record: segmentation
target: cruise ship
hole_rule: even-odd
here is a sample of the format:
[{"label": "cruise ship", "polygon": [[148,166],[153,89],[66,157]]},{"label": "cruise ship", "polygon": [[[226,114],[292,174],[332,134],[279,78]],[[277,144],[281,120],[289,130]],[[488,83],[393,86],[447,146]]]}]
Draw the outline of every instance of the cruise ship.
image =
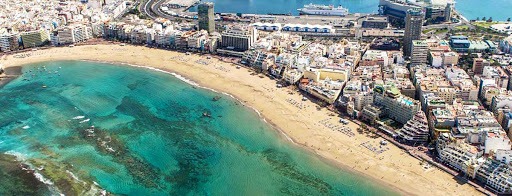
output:
[{"label": "cruise ship", "polygon": [[341,6],[335,7],[331,5],[322,5],[310,4],[308,5],[304,5],[304,7],[299,9],[296,10],[298,10],[300,14],[309,15],[317,15],[336,16],[344,16],[348,14],[349,10]]}]

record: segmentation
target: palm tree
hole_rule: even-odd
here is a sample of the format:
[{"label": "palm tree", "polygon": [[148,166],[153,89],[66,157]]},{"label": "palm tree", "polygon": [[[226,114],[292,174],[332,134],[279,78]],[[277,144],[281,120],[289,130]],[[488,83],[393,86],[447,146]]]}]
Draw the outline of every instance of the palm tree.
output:
[{"label": "palm tree", "polygon": [[363,131],[366,131],[367,129],[367,125],[365,124],[361,124],[361,126],[360,126]]},{"label": "palm tree", "polygon": [[509,18],[508,17],[507,22],[510,22],[511,20],[511,18]]}]

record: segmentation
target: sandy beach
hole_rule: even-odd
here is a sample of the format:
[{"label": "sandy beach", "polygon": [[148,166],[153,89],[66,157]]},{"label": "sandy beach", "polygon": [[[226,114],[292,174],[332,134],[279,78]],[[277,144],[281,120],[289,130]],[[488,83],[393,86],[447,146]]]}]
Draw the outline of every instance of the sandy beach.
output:
[{"label": "sandy beach", "polygon": [[10,67],[45,61],[66,60],[85,60],[132,64],[151,67],[176,73],[192,80],[202,86],[231,94],[247,105],[254,108],[269,122],[285,134],[284,138],[315,153],[336,165],[365,175],[384,185],[389,186],[405,195],[482,195],[470,185],[457,182],[453,176],[433,167],[425,169],[418,160],[410,156],[402,150],[390,144],[386,145],[388,149],[379,154],[367,148],[378,147],[382,138],[372,138],[369,134],[357,132],[358,125],[351,122],[346,126],[354,135],[332,130],[331,126],[342,126],[338,118],[325,108],[318,110],[315,103],[301,100],[302,96],[297,92],[289,88],[276,88],[276,81],[266,77],[261,77],[244,68],[238,69],[232,64],[222,62],[214,58],[208,59],[204,56],[192,55],[140,46],[101,45],[53,48],[44,50],[26,52],[23,58],[17,58],[20,54],[5,56],[0,61],[5,67]]}]

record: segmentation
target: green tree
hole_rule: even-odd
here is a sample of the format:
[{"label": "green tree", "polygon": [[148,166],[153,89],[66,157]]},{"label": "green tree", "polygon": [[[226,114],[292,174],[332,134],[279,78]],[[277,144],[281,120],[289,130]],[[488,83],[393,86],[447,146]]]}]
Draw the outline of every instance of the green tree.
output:
[{"label": "green tree", "polygon": [[491,16],[487,21],[488,22],[492,22],[493,20]]},{"label": "green tree", "polygon": [[480,19],[480,17],[478,17],[477,16],[476,21],[479,21]]},{"label": "green tree", "polygon": [[510,22],[511,20],[511,18],[509,18],[508,17],[507,22]]},{"label": "green tree", "polygon": [[484,17],[483,16],[482,21],[486,21],[486,17]]}]

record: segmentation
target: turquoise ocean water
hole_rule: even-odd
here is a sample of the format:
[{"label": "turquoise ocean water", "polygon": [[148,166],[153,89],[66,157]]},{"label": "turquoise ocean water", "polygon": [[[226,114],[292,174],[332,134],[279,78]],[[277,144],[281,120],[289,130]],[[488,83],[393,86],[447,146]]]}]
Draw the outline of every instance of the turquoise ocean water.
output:
[{"label": "turquoise ocean water", "polygon": [[494,20],[504,21],[508,19],[508,18],[512,18],[512,0],[456,0],[456,9],[465,17],[469,20],[475,20],[478,16],[481,20],[484,17],[488,18],[492,16]]},{"label": "turquoise ocean water", "polygon": [[[313,155],[283,139],[278,133],[260,119],[256,113],[230,97],[190,85],[168,74],[141,68],[80,61],[60,61],[27,65],[23,67],[23,75],[0,89],[0,154],[13,154],[33,168],[53,185],[35,187],[26,185],[22,180],[1,178],[5,174],[0,166],[0,176],[2,184],[13,184],[8,187],[0,187],[0,195],[23,195],[23,189],[36,189],[31,193],[48,194],[57,191],[68,195],[81,194],[89,190],[94,181],[100,187],[114,194],[139,195],[395,195],[393,191],[356,174],[331,166]],[[204,112],[212,117],[203,117]],[[212,100],[219,95],[219,101]]]},{"label": "turquoise ocean water", "polygon": [[[378,13],[378,8],[379,0],[207,0],[215,3],[215,11],[218,12],[241,13],[266,14],[271,13],[277,13],[282,14],[291,13],[294,15],[298,15],[297,9],[302,7],[306,4],[312,3],[316,4],[335,5],[341,5],[349,9],[350,13]],[[493,17],[493,19],[503,21],[512,16],[512,0],[456,0],[456,9],[465,16],[469,20],[479,17],[481,18],[485,16],[486,18]]]}]

